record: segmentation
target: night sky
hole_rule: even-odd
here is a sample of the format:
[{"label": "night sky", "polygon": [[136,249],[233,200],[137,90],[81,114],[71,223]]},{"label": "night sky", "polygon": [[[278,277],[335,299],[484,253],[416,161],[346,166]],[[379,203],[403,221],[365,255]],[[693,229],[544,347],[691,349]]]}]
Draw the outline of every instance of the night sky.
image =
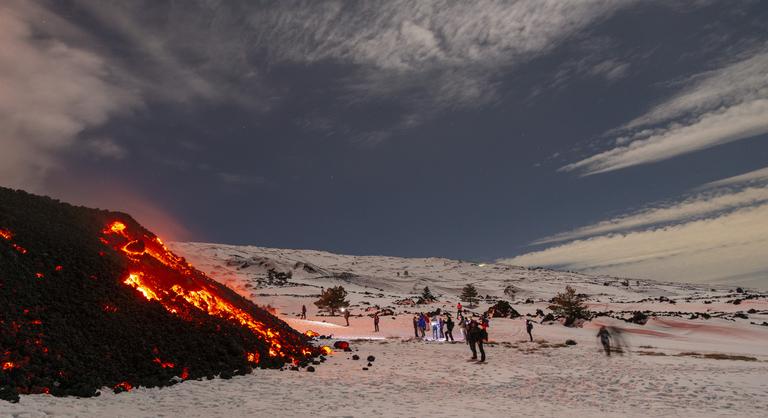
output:
[{"label": "night sky", "polygon": [[126,211],[167,239],[314,249],[357,255],[433,256],[537,266],[667,280],[768,286],[768,2],[760,1],[337,1],[7,1],[0,3],[0,184],[56,197],[74,203]]}]

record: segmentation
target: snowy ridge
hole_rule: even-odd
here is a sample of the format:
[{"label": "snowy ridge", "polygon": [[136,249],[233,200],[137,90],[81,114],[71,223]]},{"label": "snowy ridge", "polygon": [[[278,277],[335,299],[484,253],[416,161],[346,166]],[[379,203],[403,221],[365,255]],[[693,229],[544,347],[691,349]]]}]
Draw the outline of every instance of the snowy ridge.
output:
[{"label": "snowy ridge", "polygon": [[[312,250],[298,250],[202,243],[172,243],[173,249],[183,254],[197,267],[228,284],[242,289],[245,284],[254,282],[255,278],[264,276],[270,267],[283,272],[292,272],[294,282],[309,285],[343,285],[354,291],[375,289],[404,296],[419,294],[424,286],[429,286],[435,293],[455,298],[467,283],[475,284],[481,295],[509,299],[504,294],[504,289],[511,284],[517,289],[517,299],[548,300],[569,284],[578,292],[589,295],[593,302],[636,301],[648,298],[694,298],[726,296],[734,292],[733,286],[663,282],[581,274],[544,269],[533,269],[502,264],[480,263],[440,258],[405,258],[382,256],[352,256]],[[346,280],[336,277],[345,273],[350,276]]]}]

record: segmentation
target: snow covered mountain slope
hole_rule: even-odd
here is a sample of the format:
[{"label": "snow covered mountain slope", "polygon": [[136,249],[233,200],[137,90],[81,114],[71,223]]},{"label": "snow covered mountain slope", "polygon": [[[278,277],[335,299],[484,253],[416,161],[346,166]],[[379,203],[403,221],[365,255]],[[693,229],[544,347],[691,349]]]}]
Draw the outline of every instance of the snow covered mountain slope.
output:
[{"label": "snow covered mountain slope", "polygon": [[[324,417],[353,416],[419,417],[484,416],[629,416],[763,417],[768,406],[768,294],[749,289],[643,281],[434,258],[419,259],[347,256],[308,250],[290,250],[198,243],[173,243],[168,246],[211,277],[230,286],[259,305],[268,305],[287,323],[301,332],[310,330],[352,343],[353,353],[335,352],[313,373],[261,370],[242,377],[185,382],[167,389],[141,388],[119,395],[108,393],[88,401],[44,395],[24,396],[19,404],[0,404],[0,416],[46,417],[51,416],[249,416]],[[458,329],[453,331],[457,342],[414,337],[413,313],[441,310],[454,312],[462,286],[475,283],[484,299],[472,311],[480,314],[499,299],[510,301],[523,318],[493,318],[489,324],[488,363],[469,361],[470,353]],[[588,308],[599,315],[578,327],[570,328],[543,318],[537,311],[548,313],[549,299],[568,285],[587,296]],[[349,292],[349,326],[341,316],[327,316],[314,306],[322,287],[341,285]],[[622,340],[623,356],[605,357],[594,335],[605,324]],[[427,304],[408,303],[427,285],[438,300]],[[649,317],[644,325],[623,321],[639,310]],[[268,270],[292,275],[286,282],[270,280]],[[525,318],[535,321],[532,341],[525,331]],[[381,311],[380,332],[374,331],[372,314]],[[300,318],[302,304],[308,308],[307,319]],[[512,284],[515,300],[503,291]],[[369,354],[376,358],[370,366],[365,360]]]},{"label": "snow covered mountain slope", "polygon": [[593,302],[629,302],[652,298],[689,299],[726,298],[734,294],[736,287],[637,280],[604,276],[592,276],[579,273],[527,268],[502,264],[487,264],[440,258],[404,258],[380,256],[360,256],[338,255],[323,251],[278,249],[250,246],[179,242],[171,244],[173,250],[185,255],[192,264],[228,285],[247,293],[245,284],[254,289],[259,279],[265,278],[269,269],[293,274],[292,282],[309,286],[326,286],[340,284],[354,291],[378,291],[404,296],[419,295],[424,286],[429,286],[433,293],[456,299],[464,285],[471,283],[478,288],[480,295],[509,299],[503,292],[510,285],[515,291],[515,300],[548,300],[568,284],[578,292],[588,295]]}]

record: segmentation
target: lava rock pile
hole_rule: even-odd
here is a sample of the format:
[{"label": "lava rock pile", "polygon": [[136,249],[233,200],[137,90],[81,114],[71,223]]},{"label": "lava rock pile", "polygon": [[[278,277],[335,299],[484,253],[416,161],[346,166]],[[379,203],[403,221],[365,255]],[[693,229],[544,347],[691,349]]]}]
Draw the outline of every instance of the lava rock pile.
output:
[{"label": "lava rock pile", "polygon": [[[152,387],[169,385],[188,379],[250,373],[254,367],[277,368],[289,363],[305,365],[320,353],[305,336],[228,288],[212,280],[165,249],[160,240],[125,214],[74,206],[24,192],[0,188],[0,399],[18,401],[18,394],[47,393],[56,396],[95,396],[101,388],[107,387],[119,392],[138,386]],[[117,221],[128,231],[143,238],[118,247],[123,236],[106,236],[105,226]],[[137,267],[151,279],[155,295],[128,280]]]}]

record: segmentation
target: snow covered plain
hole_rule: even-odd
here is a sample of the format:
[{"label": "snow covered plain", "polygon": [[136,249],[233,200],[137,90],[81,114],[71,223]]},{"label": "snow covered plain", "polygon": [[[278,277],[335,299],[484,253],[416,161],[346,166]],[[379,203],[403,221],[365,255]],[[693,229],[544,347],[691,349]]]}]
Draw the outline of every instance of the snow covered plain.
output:
[{"label": "snow covered plain", "polygon": [[[0,416],[36,417],[59,416],[414,416],[699,416],[765,416],[768,405],[768,325],[768,293],[747,289],[741,294],[731,287],[681,284],[631,280],[435,258],[420,259],[344,256],[319,251],[289,250],[194,243],[174,243],[171,248],[199,268],[259,304],[273,306],[279,316],[301,331],[311,330],[351,341],[354,353],[335,352],[316,372],[263,370],[228,380],[190,381],[163,389],[139,389],[117,395],[107,390],[94,399],[54,398],[46,395],[24,396],[19,404],[0,403]],[[470,363],[466,344],[414,340],[411,314],[441,308],[453,312],[462,286],[474,283],[482,295],[492,297],[474,311],[485,311],[493,298],[510,299],[502,293],[511,284],[517,291],[513,307],[524,315],[546,309],[548,299],[568,285],[589,296],[590,310],[609,313],[577,328],[567,328],[557,323],[535,325],[533,342],[527,342],[523,319],[492,319],[487,364]],[[342,285],[348,290],[353,315],[347,328],[342,317],[318,316],[313,303],[322,287]],[[594,336],[602,324],[620,327],[629,348],[623,356],[604,357]],[[394,303],[417,294],[427,285],[440,301],[428,305],[408,306]],[[267,286],[264,282],[268,269],[293,273],[288,286]],[[366,315],[378,309],[391,308],[397,315],[381,317],[381,332],[374,334],[372,319]],[[630,324],[620,319],[638,311],[651,311],[646,325]],[[302,304],[310,310],[307,321],[297,318]],[[573,339],[578,344],[566,347],[565,339]],[[376,357],[366,371],[368,355]]]}]

